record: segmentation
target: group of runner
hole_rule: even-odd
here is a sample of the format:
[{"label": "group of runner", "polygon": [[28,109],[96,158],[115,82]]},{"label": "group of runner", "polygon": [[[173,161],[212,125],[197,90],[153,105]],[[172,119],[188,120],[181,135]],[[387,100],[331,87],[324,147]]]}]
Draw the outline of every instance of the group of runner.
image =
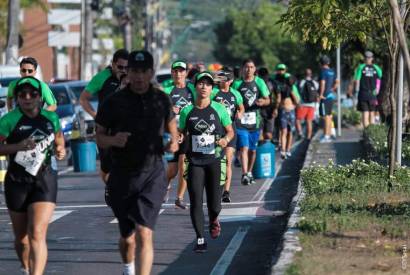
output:
[{"label": "group of runner", "polygon": [[[171,67],[172,79],[164,82],[162,87],[152,83],[154,72],[154,59],[148,51],[134,51],[130,53],[122,49],[114,54],[111,65],[96,75],[88,84],[80,97],[81,106],[96,120],[96,137],[101,163],[101,177],[106,185],[106,200],[118,220],[120,233],[119,248],[124,265],[123,274],[135,274],[135,260],[138,256],[138,274],[150,274],[153,260],[153,232],[162,203],[167,199],[171,181],[178,175],[178,185],[175,206],[184,209],[188,208],[182,199],[188,188],[191,220],[197,236],[194,247],[195,252],[202,253],[208,249],[204,231],[203,194],[205,189],[209,221],[209,235],[216,239],[222,231],[218,217],[223,203],[231,202],[232,163],[236,155],[241,165],[241,184],[248,185],[256,183],[252,174],[258,142],[268,142],[277,137],[282,159],[291,157],[292,134],[295,130],[302,137],[301,121],[306,119],[307,139],[312,138],[312,123],[317,103],[324,120],[324,134],[321,142],[328,142],[332,118],[331,114],[334,95],[338,82],[327,55],[320,58],[321,69],[319,82],[313,80],[311,68],[306,70],[304,79],[297,83],[296,78],[287,72],[286,64],[278,64],[272,76],[265,67],[257,70],[254,60],[248,59],[243,61],[239,77],[230,66],[214,73],[198,68],[189,69],[188,63],[181,60],[174,61]],[[55,206],[57,190],[57,174],[55,160],[65,158],[65,148],[58,118],[54,111],[57,103],[47,85],[33,77],[37,66],[34,58],[24,58],[20,64],[22,78],[10,85],[8,106],[15,109],[0,119],[0,154],[9,155],[10,161],[5,182],[5,194],[15,236],[15,248],[25,274],[43,274],[47,257],[46,237],[47,227]],[[356,75],[360,109],[370,109],[380,88],[381,70],[370,63],[358,67]],[[98,95],[99,104],[98,110],[94,110],[90,102],[93,95]],[[173,158],[164,163],[164,151],[172,152]],[[171,138],[164,144],[163,137],[167,132]]]}]

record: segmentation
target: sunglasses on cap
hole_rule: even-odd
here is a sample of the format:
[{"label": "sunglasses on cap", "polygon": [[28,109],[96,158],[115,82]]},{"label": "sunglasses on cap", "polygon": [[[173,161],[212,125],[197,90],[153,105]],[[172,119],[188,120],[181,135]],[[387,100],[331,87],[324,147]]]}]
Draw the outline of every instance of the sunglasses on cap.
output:
[{"label": "sunglasses on cap", "polygon": [[24,69],[24,68],[20,70],[22,73],[33,73],[34,71],[34,69]]},{"label": "sunglasses on cap", "polygon": [[27,98],[27,95],[31,96],[29,97],[32,98],[36,98],[40,96],[40,93],[37,91],[19,91],[17,95],[18,98]]}]

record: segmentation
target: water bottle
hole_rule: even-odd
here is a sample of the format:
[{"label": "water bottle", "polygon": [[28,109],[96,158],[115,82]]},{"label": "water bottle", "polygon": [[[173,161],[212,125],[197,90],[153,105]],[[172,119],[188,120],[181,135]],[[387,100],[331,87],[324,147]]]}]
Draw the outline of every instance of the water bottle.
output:
[{"label": "water bottle", "polygon": [[[163,136],[163,145],[166,146],[171,140],[171,135],[168,133],[164,133]],[[166,152],[165,150],[164,156],[165,160],[170,161],[168,160],[172,160],[174,158],[174,154],[170,152]]]}]

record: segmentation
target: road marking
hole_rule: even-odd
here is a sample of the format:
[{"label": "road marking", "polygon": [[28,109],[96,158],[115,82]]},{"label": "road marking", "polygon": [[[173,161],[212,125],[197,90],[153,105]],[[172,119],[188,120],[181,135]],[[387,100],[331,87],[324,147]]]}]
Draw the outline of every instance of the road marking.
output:
[{"label": "road marking", "polygon": [[[49,223],[50,224],[63,217],[71,213],[72,212],[74,211],[72,210],[55,210]],[[11,222],[8,223],[11,224]]]},{"label": "road marking", "polygon": [[245,207],[243,208],[230,208],[222,209],[221,214],[220,212],[219,218],[221,222],[230,222],[245,221],[249,221],[253,220],[257,218],[266,217],[273,217],[274,213],[274,211],[272,210],[268,210],[262,207]]},{"label": "road marking", "polygon": [[73,171],[73,167],[69,167],[65,169],[58,172],[58,175],[62,175]]},{"label": "road marking", "polygon": [[239,227],[239,228],[230,242],[222,255],[219,259],[215,266],[210,274],[213,275],[221,275],[225,274],[234,257],[249,229],[249,225],[244,227]]},{"label": "road marking", "polygon": [[[110,220],[110,224],[117,224],[118,222],[118,221],[116,218],[111,221]],[[166,209],[162,209],[159,211],[159,215],[161,215],[164,211]]]}]

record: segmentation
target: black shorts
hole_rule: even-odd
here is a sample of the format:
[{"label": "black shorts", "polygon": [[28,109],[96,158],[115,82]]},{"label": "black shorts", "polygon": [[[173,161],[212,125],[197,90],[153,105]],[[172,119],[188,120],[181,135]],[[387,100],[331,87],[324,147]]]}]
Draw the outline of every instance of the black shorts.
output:
[{"label": "black shorts", "polygon": [[165,195],[167,191],[168,183],[166,177],[164,165],[162,159],[158,159],[149,169],[137,172],[126,172],[114,168],[111,172],[107,185],[109,197],[109,203],[118,222],[121,236],[125,238],[131,235],[134,231],[137,224],[148,227],[153,230]]},{"label": "black shorts", "polygon": [[37,177],[32,176],[23,171],[16,172],[12,171],[8,171],[5,178],[4,188],[6,203],[8,209],[17,212],[27,212],[28,206],[33,203],[38,202],[49,202],[56,203],[57,193],[57,171],[53,170],[50,166],[46,166],[38,173]]},{"label": "black shorts", "polygon": [[111,150],[109,148],[105,149],[98,147],[99,156],[100,162],[100,170],[104,172],[105,173],[110,173],[112,166]]},{"label": "black shorts", "polygon": [[359,100],[357,106],[357,110],[361,112],[376,111],[377,109],[377,100],[372,101],[370,100]]},{"label": "black shorts", "polygon": [[271,118],[269,119],[263,119],[263,133],[272,133],[274,132],[275,124],[275,118]]},{"label": "black shorts", "polygon": [[319,112],[320,116],[328,116],[332,114],[333,102],[333,100],[331,99],[320,100]]}]

